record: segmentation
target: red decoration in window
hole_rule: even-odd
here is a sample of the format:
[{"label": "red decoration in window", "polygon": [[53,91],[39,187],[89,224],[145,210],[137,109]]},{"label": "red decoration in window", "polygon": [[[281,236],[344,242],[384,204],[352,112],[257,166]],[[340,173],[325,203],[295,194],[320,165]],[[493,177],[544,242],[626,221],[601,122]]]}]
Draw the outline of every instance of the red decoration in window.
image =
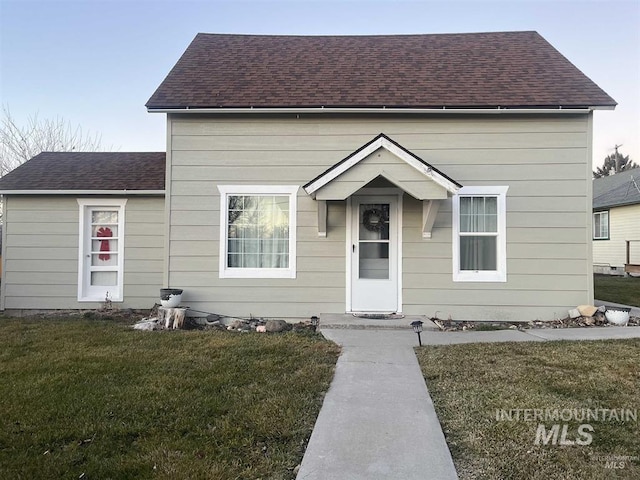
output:
[{"label": "red decoration in window", "polygon": [[[97,237],[112,237],[113,235],[111,229],[107,227],[100,227],[97,232]],[[100,240],[100,252],[109,252],[110,250],[109,244],[109,240]],[[100,260],[106,261],[110,259],[110,255],[107,253],[102,253],[98,255]]]}]

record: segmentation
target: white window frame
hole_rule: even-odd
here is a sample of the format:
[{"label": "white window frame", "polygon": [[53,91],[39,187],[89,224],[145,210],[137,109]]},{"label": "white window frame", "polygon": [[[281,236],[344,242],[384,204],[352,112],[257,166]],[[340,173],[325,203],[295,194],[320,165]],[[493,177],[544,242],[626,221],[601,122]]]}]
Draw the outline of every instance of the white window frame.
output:
[{"label": "white window frame", "polygon": [[[506,255],[506,194],[509,186],[469,186],[461,188],[453,198],[453,211],[452,227],[453,282],[507,282]],[[497,197],[497,250],[496,254],[497,266],[496,270],[486,271],[474,271],[460,270],[460,198],[469,196]]]},{"label": "white window frame", "polygon": [[[220,233],[219,264],[219,278],[296,278],[296,241],[297,193],[300,186],[294,185],[217,185],[220,193]],[[228,268],[227,259],[228,241],[227,237],[228,227],[228,197],[236,195],[251,195],[260,196],[277,195],[289,197],[289,268]]]},{"label": "white window frame", "polygon": [[[602,210],[604,211],[593,212],[593,240],[610,240],[610,219],[609,210]],[[596,232],[596,222],[595,220],[596,216],[602,216],[603,215],[606,214],[606,227],[607,231],[605,236],[602,236],[602,229],[600,232]],[[602,226],[602,219],[601,217],[600,225]],[[601,235],[596,235],[599,233]]]},{"label": "white window frame", "polygon": [[124,302],[124,255],[125,251],[124,246],[125,240],[125,206],[127,202],[127,198],[119,199],[102,199],[85,198],[76,200],[79,206],[79,232],[78,265],[78,302],[105,302],[105,295],[92,295],[85,291],[88,284],[87,269],[85,265],[86,259],[86,255],[92,255],[86,252],[87,245],[91,245],[90,239],[86,239],[87,225],[87,221],[90,221],[87,216],[88,209],[99,209],[102,207],[109,209],[116,207],[118,210],[118,244],[117,253],[118,257],[117,272],[117,281],[118,285],[108,290],[110,300],[114,302]]}]

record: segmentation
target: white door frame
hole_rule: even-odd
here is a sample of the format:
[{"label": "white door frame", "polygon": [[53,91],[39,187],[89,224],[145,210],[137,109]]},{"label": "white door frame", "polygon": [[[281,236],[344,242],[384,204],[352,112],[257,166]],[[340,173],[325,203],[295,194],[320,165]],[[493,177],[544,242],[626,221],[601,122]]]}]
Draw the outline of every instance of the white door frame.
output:
[{"label": "white door frame", "polygon": [[[79,206],[79,237],[78,260],[78,302],[101,302],[105,301],[106,294],[109,293],[110,299],[115,302],[122,302],[124,298],[124,252],[125,212],[126,198],[106,199],[78,198],[77,202]],[[117,285],[113,287],[94,287],[90,286],[91,272],[90,264],[92,258],[91,247],[92,243],[91,236],[91,220],[90,213],[94,210],[111,210],[118,211],[118,241]]]},{"label": "white door frame", "polygon": [[[402,313],[403,309],[402,296],[403,287],[402,282],[403,275],[402,268],[403,254],[402,250],[403,240],[402,236],[403,216],[403,190],[396,188],[362,188],[355,193],[354,196],[373,196],[378,195],[393,196],[397,196],[397,210],[396,214],[397,218],[397,266],[397,313]],[[346,199],[346,239],[345,250],[346,272],[346,313],[353,313],[352,306],[352,246],[353,234],[352,229],[353,213],[352,196]]]}]

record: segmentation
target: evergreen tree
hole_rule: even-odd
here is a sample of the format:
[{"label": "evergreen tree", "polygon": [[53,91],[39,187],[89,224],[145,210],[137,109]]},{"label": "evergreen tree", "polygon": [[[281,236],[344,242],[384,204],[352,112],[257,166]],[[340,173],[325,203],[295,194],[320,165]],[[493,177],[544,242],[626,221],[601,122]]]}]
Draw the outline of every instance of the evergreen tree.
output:
[{"label": "evergreen tree", "polygon": [[605,158],[604,162],[602,167],[597,167],[596,171],[593,172],[593,177],[598,178],[611,175],[629,170],[634,168],[638,168],[638,165],[634,162],[630,160],[629,155],[625,156],[618,151],[618,148],[622,145],[615,145],[615,152]]}]

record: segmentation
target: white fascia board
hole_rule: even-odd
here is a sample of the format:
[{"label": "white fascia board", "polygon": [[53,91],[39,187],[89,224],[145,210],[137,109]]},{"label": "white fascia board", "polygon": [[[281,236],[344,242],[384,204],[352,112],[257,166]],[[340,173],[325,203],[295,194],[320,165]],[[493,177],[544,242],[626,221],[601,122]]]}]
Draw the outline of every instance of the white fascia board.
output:
[{"label": "white fascia board", "polygon": [[304,113],[377,113],[400,114],[448,114],[452,115],[459,114],[579,114],[585,114],[595,110],[614,110],[616,106],[591,106],[583,108],[564,108],[560,107],[548,108],[456,108],[386,108],[382,107],[368,108],[311,107],[289,108],[255,108],[251,107],[243,108],[147,108],[148,113],[215,114],[266,114],[289,113],[297,114]]},{"label": "white fascia board", "polygon": [[120,195],[118,196],[127,195],[165,195],[165,190],[0,190],[0,195]]},{"label": "white fascia board", "polygon": [[385,138],[381,138],[382,144],[381,146],[391,153],[404,160],[408,164],[448,191],[448,192],[453,194],[457,193],[460,187],[431,168],[407,153]]},{"label": "white fascia board", "polygon": [[411,166],[451,193],[453,194],[457,193],[460,187],[454,183],[415,158],[385,138],[380,137],[346,161],[319,178],[305,189],[307,194],[311,195],[365,158],[379,149],[383,148],[404,161]]},{"label": "white fascia board", "polygon": [[361,150],[346,161],[319,178],[304,190],[309,194],[311,194],[318,190],[358,163],[363,159],[377,150],[382,147],[382,142],[383,138],[379,138]]}]

